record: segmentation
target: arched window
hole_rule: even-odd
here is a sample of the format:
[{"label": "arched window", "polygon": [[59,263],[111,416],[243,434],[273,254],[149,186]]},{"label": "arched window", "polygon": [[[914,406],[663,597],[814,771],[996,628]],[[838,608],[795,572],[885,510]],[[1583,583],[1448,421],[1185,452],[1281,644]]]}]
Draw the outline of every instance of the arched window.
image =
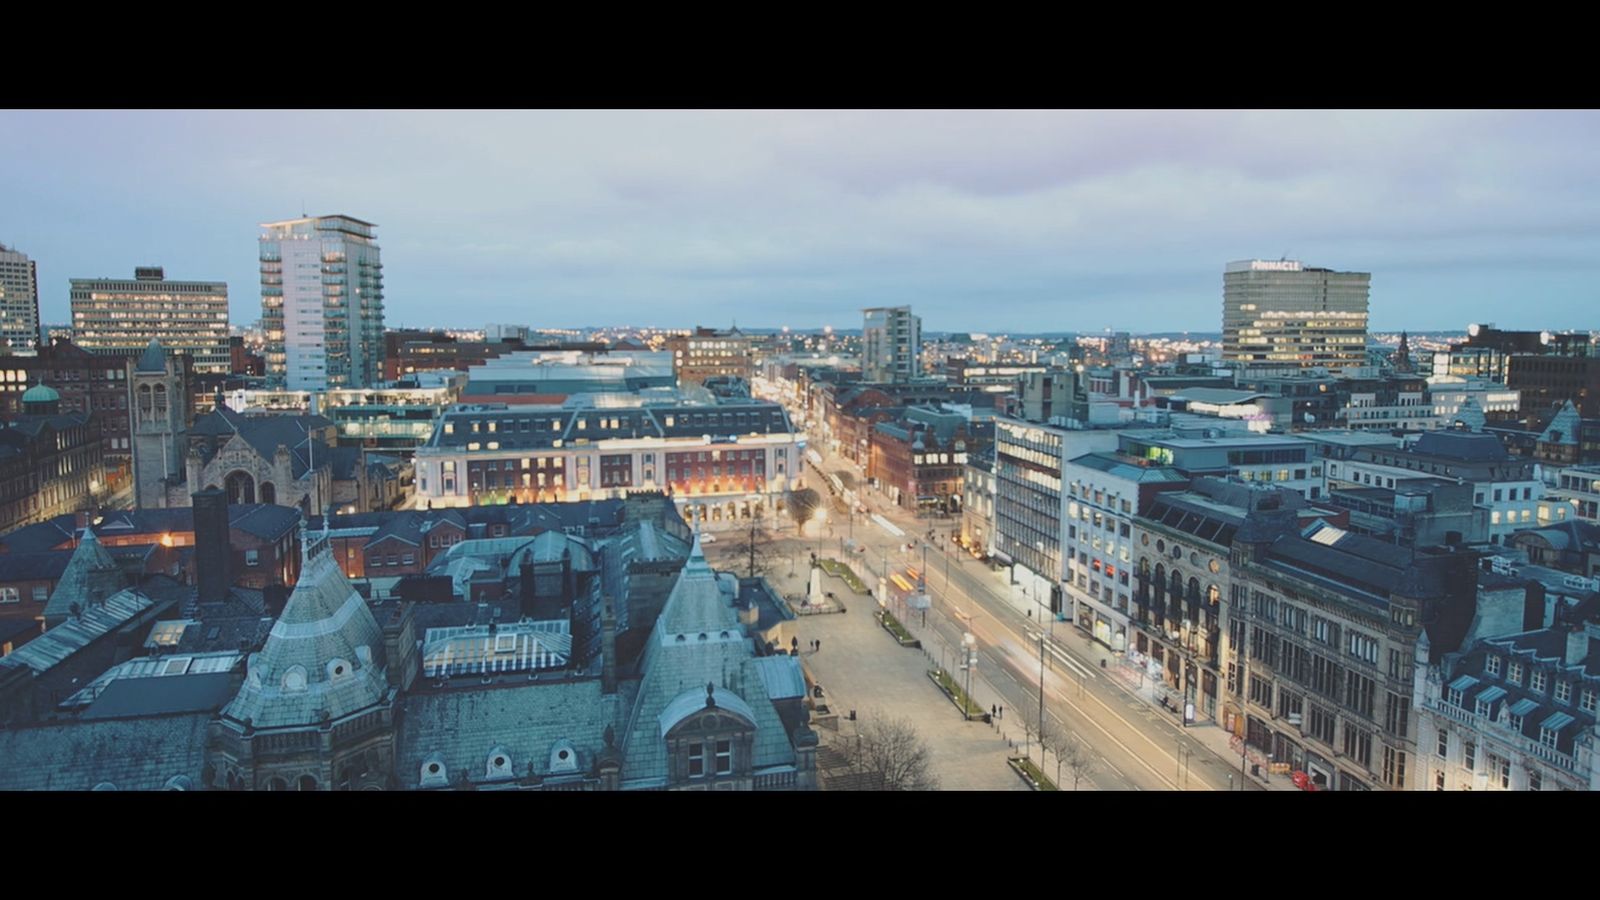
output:
[{"label": "arched window", "polygon": [[154,389],[154,414],[158,417],[163,417],[167,415],[168,409],[168,402],[167,389],[164,384],[157,384]]},{"label": "arched window", "polygon": [[316,791],[319,787],[317,778],[311,774],[301,775],[298,781],[298,789],[303,792]]},{"label": "arched window", "polygon": [[151,412],[152,406],[151,388],[149,384],[139,385],[137,406],[142,417],[148,417]]},{"label": "arched window", "polygon": [[1155,590],[1155,598],[1159,602],[1164,599],[1167,587],[1165,567],[1157,563],[1154,570],[1154,579],[1153,583]]},{"label": "arched window", "polygon": [[259,502],[265,504],[275,504],[275,487],[271,481],[263,481],[259,486]]},{"label": "arched window", "polygon": [[1206,593],[1207,599],[1208,606],[1218,606],[1220,598],[1220,590],[1218,586],[1214,584],[1209,584]]}]

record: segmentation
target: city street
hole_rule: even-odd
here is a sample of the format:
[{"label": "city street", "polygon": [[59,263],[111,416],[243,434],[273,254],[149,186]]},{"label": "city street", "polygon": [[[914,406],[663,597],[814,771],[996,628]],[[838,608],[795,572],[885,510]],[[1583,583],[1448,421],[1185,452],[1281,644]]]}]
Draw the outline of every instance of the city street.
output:
[{"label": "city street", "polygon": [[[1042,652],[1045,714],[1052,725],[1084,740],[1098,757],[1099,770],[1091,779],[1099,789],[1186,790],[1238,790],[1242,778],[1248,789],[1262,789],[1262,785],[1240,774],[1237,757],[1217,753],[1218,742],[1226,749],[1226,737],[1212,724],[1183,729],[1176,716],[1141,698],[1120,676],[1112,653],[1065,622],[1046,622],[1042,649],[1037,623],[1004,577],[953,544],[948,536],[957,523],[955,517],[916,518],[867,490],[861,497],[869,512],[848,515],[842,502],[833,503],[829,556],[838,556],[847,533],[866,552],[849,554],[858,574],[871,586],[888,572],[909,580],[909,570],[922,570],[931,604],[925,617],[898,598],[890,601],[891,610],[936,658],[959,663],[960,643],[966,630],[976,637],[979,651],[978,676],[992,698],[975,684],[973,693],[978,703],[1005,705],[1004,729],[1021,744],[1023,710],[1038,715]],[[850,462],[828,455],[824,457],[823,472],[847,471],[863,481]],[[826,495],[830,493],[827,478],[813,467],[810,482]],[[870,517],[878,514],[905,533],[896,536]],[[1213,731],[1208,742],[1196,737],[1202,727]],[[915,538],[920,545],[909,554],[904,547]],[[925,540],[931,527],[937,540]]]}]

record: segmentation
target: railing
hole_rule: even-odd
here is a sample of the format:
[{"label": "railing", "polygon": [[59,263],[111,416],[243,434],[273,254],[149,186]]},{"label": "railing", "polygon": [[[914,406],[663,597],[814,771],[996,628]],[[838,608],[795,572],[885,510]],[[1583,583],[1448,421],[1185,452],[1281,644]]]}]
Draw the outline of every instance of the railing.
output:
[{"label": "railing", "polygon": [[1524,751],[1547,762],[1579,775],[1574,755],[1563,753],[1538,741],[1523,737]]}]

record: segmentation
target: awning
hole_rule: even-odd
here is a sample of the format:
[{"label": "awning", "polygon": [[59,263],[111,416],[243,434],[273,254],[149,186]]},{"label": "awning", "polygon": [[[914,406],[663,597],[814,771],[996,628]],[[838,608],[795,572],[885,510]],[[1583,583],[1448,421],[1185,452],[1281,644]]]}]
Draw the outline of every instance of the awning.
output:
[{"label": "awning", "polygon": [[1541,727],[1553,731],[1558,731],[1575,721],[1575,717],[1567,713],[1558,711],[1549,717],[1541,723]]},{"label": "awning", "polygon": [[1497,701],[1506,696],[1507,693],[1505,689],[1497,685],[1486,689],[1478,695],[1477,700],[1481,702],[1492,702]]},{"label": "awning", "polygon": [[1509,713],[1520,716],[1526,716],[1538,708],[1538,703],[1531,699],[1525,698],[1520,700],[1509,709]]},{"label": "awning", "polygon": [[1473,687],[1478,683],[1478,679],[1470,675],[1462,675],[1449,684],[1449,689],[1465,691]]}]

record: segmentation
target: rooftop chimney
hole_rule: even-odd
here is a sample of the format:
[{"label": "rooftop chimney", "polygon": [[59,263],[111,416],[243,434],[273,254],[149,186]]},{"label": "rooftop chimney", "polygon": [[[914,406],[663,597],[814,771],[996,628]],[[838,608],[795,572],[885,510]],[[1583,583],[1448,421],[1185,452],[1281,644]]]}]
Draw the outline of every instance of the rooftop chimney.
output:
[{"label": "rooftop chimney", "polygon": [[229,528],[227,494],[219,487],[196,492],[192,495],[195,538],[195,560],[199,602],[217,602],[225,599],[232,582],[230,571],[231,550]]},{"label": "rooftop chimney", "polygon": [[1589,635],[1587,629],[1580,626],[1567,633],[1564,663],[1568,666],[1580,665],[1587,656],[1589,651]]}]

